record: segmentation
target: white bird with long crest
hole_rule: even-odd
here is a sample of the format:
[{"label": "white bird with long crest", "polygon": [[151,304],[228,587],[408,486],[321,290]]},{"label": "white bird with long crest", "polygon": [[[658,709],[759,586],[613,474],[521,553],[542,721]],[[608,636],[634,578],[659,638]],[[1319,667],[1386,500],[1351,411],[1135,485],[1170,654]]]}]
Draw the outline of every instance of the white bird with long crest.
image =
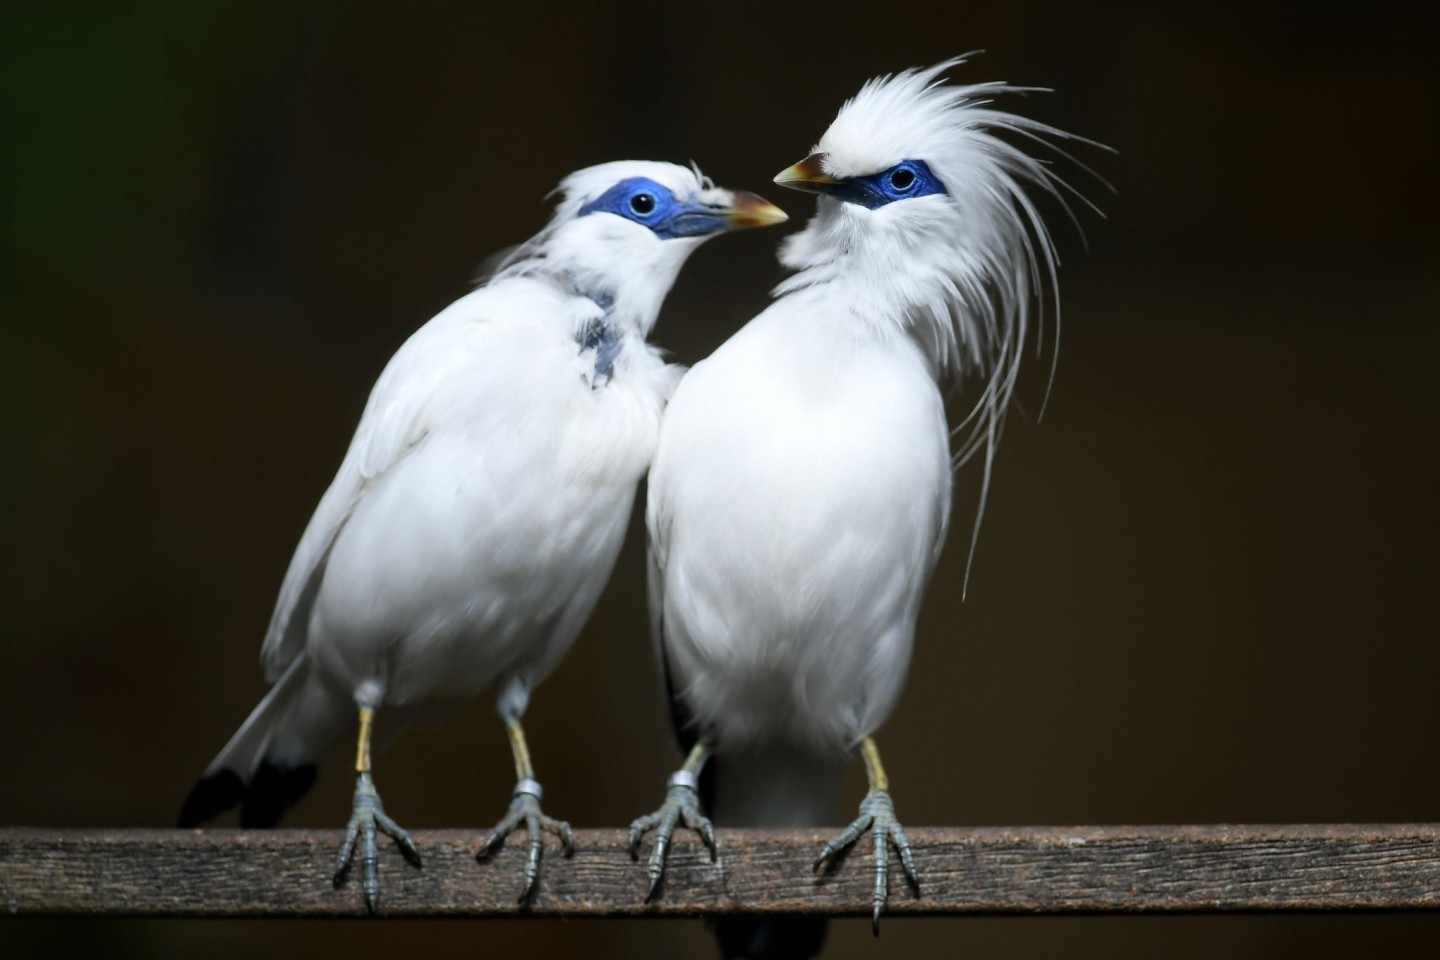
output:
[{"label": "white bird with long crest", "polygon": [[[1056,252],[1030,188],[1059,198],[1065,187],[1048,166],[1012,141],[1050,144],[1066,133],[989,105],[994,97],[1020,89],[999,83],[945,86],[938,78],[960,59],[873,80],[845,104],[810,156],[776,176],[775,183],[819,195],[817,214],[782,248],[781,261],[796,272],[779,286],[773,303],[683,378],[668,408],[647,489],[652,620],[674,720],[688,759],[669,780],[664,806],[631,826],[632,855],[648,830],[658,831],[649,863],[650,897],[657,896],[673,832],[680,823],[697,831],[715,856],[710,815],[722,826],[815,826],[832,822],[842,769],[858,748],[870,782],[857,819],[818,854],[818,870],[867,831],[873,831],[873,916],[876,924],[887,901],[890,845],[918,893],[918,878],[873,736],[895,707],[907,673],[921,601],[946,535],[951,509],[952,465],[982,449],[986,483],[1026,341],[1055,285]],[[723,920],[717,926],[725,956],[808,957],[821,947],[824,920]],[[941,388],[978,380],[981,396],[955,452]]]},{"label": "white bird with long crest", "polygon": [[783,221],[784,213],[753,194],[718,189],[697,171],[666,163],[623,161],[580,170],[564,180],[555,216],[541,233],[508,256],[488,283],[449,306],[412,335],[389,362],[371,393],[350,447],[303,535],[286,574],[261,655],[272,689],[213,762],[187,799],[180,820],[190,826],[238,804],[242,826],[269,826],[306,791],[325,750],[358,720],[354,808],[335,873],[338,885],[360,843],[365,901],[373,912],[379,899],[377,831],[389,834],[417,867],[420,857],[410,836],[383,811],[371,768],[372,725],[379,714],[387,740],[413,720],[448,716],[488,686],[510,737],[517,778],[509,811],[480,850],[482,858],[521,824],[530,834],[521,901],[534,891],[539,877],[543,828],[559,833],[568,852],[572,846],[569,825],[546,816],[521,721],[533,689],[558,664],[590,615],[619,552],[637,488],[654,452],[662,410],[677,374],[645,340],[683,263],[705,239],[721,232]]}]

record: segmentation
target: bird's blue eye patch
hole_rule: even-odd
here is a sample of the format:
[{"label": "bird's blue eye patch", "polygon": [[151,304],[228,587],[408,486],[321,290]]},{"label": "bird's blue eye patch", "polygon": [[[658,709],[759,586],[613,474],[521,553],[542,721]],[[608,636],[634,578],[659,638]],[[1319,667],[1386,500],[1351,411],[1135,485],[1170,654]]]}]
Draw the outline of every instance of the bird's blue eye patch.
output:
[{"label": "bird's blue eye patch", "polygon": [[637,177],[620,181],[594,200],[580,207],[578,217],[600,212],[610,213],[647,227],[661,239],[702,236],[728,229],[723,209],[678,200],[669,189],[648,178]]},{"label": "bird's blue eye patch", "polygon": [[674,196],[669,189],[648,178],[638,177],[624,180],[614,185],[603,194],[580,209],[579,216],[600,212],[608,212],[647,226],[663,222],[676,203]]},{"label": "bird's blue eye patch", "polygon": [[889,169],[877,174],[846,179],[828,192],[844,200],[875,210],[895,201],[948,193],[923,160],[907,159]]}]

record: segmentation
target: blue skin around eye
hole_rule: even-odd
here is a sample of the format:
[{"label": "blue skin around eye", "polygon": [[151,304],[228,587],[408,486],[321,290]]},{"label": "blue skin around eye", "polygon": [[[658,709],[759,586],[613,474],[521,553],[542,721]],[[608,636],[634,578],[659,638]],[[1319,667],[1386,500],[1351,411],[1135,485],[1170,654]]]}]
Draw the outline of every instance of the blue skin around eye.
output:
[{"label": "blue skin around eye", "polygon": [[[638,177],[621,181],[579,210],[578,216],[599,212],[606,212],[625,218],[648,228],[660,239],[703,236],[726,229],[728,224],[724,216],[725,210],[696,203],[689,203],[678,201],[669,189],[648,178]],[[642,193],[654,198],[654,207],[646,213],[636,212],[631,203],[634,197]]]},{"label": "blue skin around eye", "polygon": [[[884,172],[863,177],[848,178],[826,188],[824,192],[839,199],[873,209],[877,209],[895,201],[948,193],[923,160],[905,160]],[[910,171],[914,178],[906,190],[899,190],[892,185],[891,178],[897,171],[902,169]]]}]

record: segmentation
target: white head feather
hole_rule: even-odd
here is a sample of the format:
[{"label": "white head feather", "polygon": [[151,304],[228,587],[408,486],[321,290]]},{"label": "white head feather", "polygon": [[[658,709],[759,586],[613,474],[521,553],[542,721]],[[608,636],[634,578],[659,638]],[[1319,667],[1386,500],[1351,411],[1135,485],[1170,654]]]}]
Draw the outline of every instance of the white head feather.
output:
[{"label": "white head feather", "polygon": [[505,256],[494,275],[495,279],[538,274],[555,277],[585,295],[603,295],[613,301],[613,320],[645,337],[653,326],[663,300],[690,254],[711,235],[662,239],[640,224],[612,215],[581,215],[581,209],[624,180],[645,177],[668,189],[679,200],[729,208],[737,195],[715,185],[697,169],[654,161],[616,161],[581,169],[567,176],[555,190],[562,196],[549,223],[534,237]]}]

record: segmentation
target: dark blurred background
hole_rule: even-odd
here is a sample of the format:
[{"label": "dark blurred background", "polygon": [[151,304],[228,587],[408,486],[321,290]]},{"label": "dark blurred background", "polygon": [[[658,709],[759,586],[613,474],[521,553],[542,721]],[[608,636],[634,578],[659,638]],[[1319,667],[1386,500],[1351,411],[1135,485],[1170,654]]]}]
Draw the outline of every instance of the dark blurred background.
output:
[{"label": "dark blurred background", "polygon": [[[534,232],[549,215],[543,195],[570,169],[623,156],[698,162],[722,184],[762,190],[802,220],[812,202],[768,185],[774,172],[802,156],[865,78],[979,47],[989,51],[952,75],[1053,87],[1008,106],[1117,148],[1079,151],[1119,192],[1064,167],[1107,216],[1080,215],[1089,246],[1062,222],[1064,337],[1048,413],[1036,424],[1049,358],[1031,364],[1000,457],[966,602],[959,598],[978,471],[962,473],[953,535],[926,608],[906,698],[881,737],[902,817],[912,825],[1440,820],[1434,745],[1440,652],[1434,621],[1440,451],[1440,75],[1435,4],[1208,3],[1187,9],[1121,4],[880,4],[411,4],[405,12],[334,3],[136,3],[77,14],[68,5],[10,2],[0,14],[0,318],[0,494],[4,495],[0,825],[168,826],[196,776],[264,692],[257,651],[289,553],[341,457],[373,379],[410,331],[462,292],[485,256]],[[527,719],[550,810],[582,826],[618,826],[654,806],[675,759],[649,658],[638,523],[609,590],[573,654],[540,690]],[[862,920],[835,924],[830,957],[1212,957],[1433,956],[1440,916],[891,920],[877,945]],[[0,922],[0,955],[49,956],[66,946],[105,956],[379,955],[408,949],[436,956],[712,956],[699,923],[276,923]],[[490,826],[507,801],[512,777],[505,741],[487,702],[441,731],[412,733],[378,762],[387,808],[408,827]],[[668,301],[655,337],[681,361],[698,361],[763,304],[779,273],[773,232],[720,239],[697,254]],[[338,754],[289,824],[338,828],[347,814],[351,777]],[[382,871],[406,869],[387,847]]]}]

